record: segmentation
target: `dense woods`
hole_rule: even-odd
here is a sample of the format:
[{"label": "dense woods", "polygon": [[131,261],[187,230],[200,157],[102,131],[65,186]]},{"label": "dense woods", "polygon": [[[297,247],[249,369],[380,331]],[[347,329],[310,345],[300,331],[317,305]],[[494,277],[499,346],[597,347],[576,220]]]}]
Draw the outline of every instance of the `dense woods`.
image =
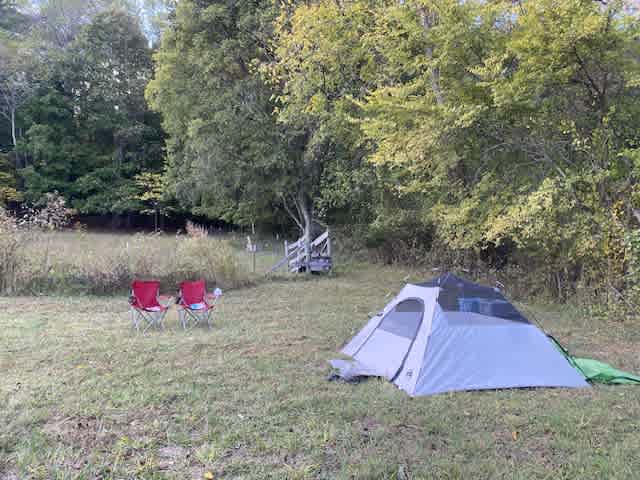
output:
[{"label": "dense woods", "polygon": [[13,208],[23,203],[38,204],[48,192],[59,191],[80,214],[115,214],[133,212],[183,212],[240,225],[290,225],[309,237],[315,220],[343,230],[386,261],[419,260],[522,272],[558,296],[568,295],[583,287],[633,305],[640,285],[640,45],[637,5],[633,2],[581,0],[459,1],[455,0],[365,1],[181,0],[177,2],[93,2],[88,10],[72,0],[51,0],[27,4],[0,0],[0,201]]}]

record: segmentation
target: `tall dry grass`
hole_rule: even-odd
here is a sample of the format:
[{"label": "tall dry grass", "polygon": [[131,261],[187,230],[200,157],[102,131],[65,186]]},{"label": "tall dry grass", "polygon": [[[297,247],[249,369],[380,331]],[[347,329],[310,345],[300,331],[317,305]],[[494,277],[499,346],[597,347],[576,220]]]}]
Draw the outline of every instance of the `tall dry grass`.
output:
[{"label": "tall dry grass", "polygon": [[0,218],[0,294],[68,293],[109,294],[127,291],[133,278],[153,278],[162,281],[164,291],[172,291],[180,281],[190,279],[205,279],[209,287],[236,288],[247,284],[252,280],[230,239],[205,235],[177,235],[147,234],[125,235],[89,233],[82,231],[44,231],[33,228],[21,228],[4,212]]},{"label": "tall dry grass", "polygon": [[25,244],[27,243],[29,239],[25,232],[20,229],[18,224],[15,219],[8,214],[5,210],[0,208],[0,291],[9,293],[13,293],[17,287],[20,269],[24,260],[21,254]]}]

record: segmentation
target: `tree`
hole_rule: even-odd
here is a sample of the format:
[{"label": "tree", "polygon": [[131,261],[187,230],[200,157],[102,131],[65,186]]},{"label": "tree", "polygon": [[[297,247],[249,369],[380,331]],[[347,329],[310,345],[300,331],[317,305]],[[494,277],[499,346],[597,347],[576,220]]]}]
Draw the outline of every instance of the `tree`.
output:
[{"label": "tree", "polygon": [[273,117],[272,91],[259,74],[256,66],[273,54],[269,44],[274,14],[271,1],[191,1],[179,1],[171,27],[165,32],[160,50],[155,56],[156,66],[155,76],[148,86],[147,97],[153,108],[162,113],[164,127],[169,137],[167,141],[169,182],[177,199],[194,213],[243,225],[270,218],[277,195],[284,187],[283,169],[287,158],[287,143]]},{"label": "tree", "polygon": [[[290,16],[286,10],[275,24],[277,12],[270,2],[185,1],[178,3],[172,27],[166,32],[161,49],[156,56],[156,75],[146,91],[152,105],[163,114],[164,126],[169,136],[169,175],[177,197],[194,212],[242,224],[269,219],[275,208],[284,209],[299,228],[308,246],[318,214],[345,208],[351,203],[366,204],[373,175],[363,165],[364,151],[348,120],[348,111],[355,106],[345,95],[360,95],[365,83],[357,77],[368,68],[365,48],[350,51],[360,30],[349,31],[353,25],[365,20],[367,11],[361,10],[341,12],[324,4],[319,10],[301,7]],[[334,52],[326,52],[312,59],[306,57],[314,47],[298,44],[307,26],[311,33],[321,35],[319,48],[327,48],[343,34],[347,39],[338,55],[345,58],[325,67],[333,70],[326,76],[316,65]],[[334,30],[329,27],[313,30],[312,21],[306,22],[304,16],[318,13],[326,23],[346,18],[352,13],[360,15],[355,21],[344,21]],[[331,75],[331,86],[325,91],[322,81]]]},{"label": "tree", "polygon": [[15,171],[11,162],[6,154],[0,153],[0,207],[4,207],[10,202],[16,202],[21,200],[21,195],[17,188],[17,185]]},{"label": "tree", "polygon": [[34,84],[30,70],[32,66],[29,64],[30,58],[28,49],[20,45],[18,41],[10,40],[0,41],[0,115],[8,122],[13,149],[17,146],[19,136],[18,129],[18,109],[27,102],[33,92]]},{"label": "tree", "polygon": [[14,0],[0,0],[0,32],[23,33],[30,23],[30,18],[18,9],[18,3]]},{"label": "tree", "polygon": [[355,213],[371,200],[370,195],[375,184],[375,173],[364,159],[369,150],[355,121],[360,112],[356,101],[363,99],[367,91],[375,86],[377,70],[375,52],[363,39],[374,27],[374,4],[369,2],[347,2],[341,3],[322,1],[308,5],[302,4],[292,12],[283,11],[276,25],[275,56],[263,66],[277,95],[277,118],[294,148],[290,150],[287,166],[288,188],[281,193],[283,203],[300,228],[306,241],[310,242],[313,222],[319,206],[336,206]]},{"label": "tree", "polygon": [[164,216],[172,210],[167,204],[167,193],[166,177],[160,173],[148,172],[143,172],[135,176],[135,181],[138,192],[135,198],[143,203],[148,208],[141,210],[142,213],[154,215],[154,229],[157,233],[160,224],[161,227],[161,216]]},{"label": "tree", "polygon": [[[383,27],[371,36],[382,58],[384,81],[363,103],[366,114],[362,129],[377,147],[370,160],[400,172],[399,179],[405,190],[421,193],[425,215],[437,228],[437,235],[451,250],[478,249],[512,242],[533,263],[552,275],[558,286],[571,277],[594,278],[609,274],[610,265],[621,267],[619,245],[632,217],[633,207],[627,206],[613,216],[617,203],[629,204],[630,190],[637,182],[626,147],[637,144],[637,94],[638,62],[637,23],[626,14],[622,2],[599,3],[590,0],[502,2],[462,2],[441,0],[408,2],[391,8],[381,20],[381,26],[395,22],[405,41],[395,42]],[[438,12],[425,25],[423,12]]]},{"label": "tree", "polygon": [[177,4],[177,0],[144,0],[141,6],[144,30],[145,34],[155,48],[160,46],[160,40],[163,32],[169,27],[170,17],[175,11]]},{"label": "tree", "polygon": [[80,213],[121,213],[135,211],[143,206],[135,197],[135,176],[144,171],[156,171],[162,168],[162,136],[157,115],[148,111],[144,98],[144,90],[151,73],[151,54],[136,18],[119,8],[97,14],[63,53],[62,60],[51,70],[49,79],[27,110],[30,126],[21,149],[30,160],[30,165],[22,171],[25,182],[27,198],[34,200],[55,189],[63,193]]}]

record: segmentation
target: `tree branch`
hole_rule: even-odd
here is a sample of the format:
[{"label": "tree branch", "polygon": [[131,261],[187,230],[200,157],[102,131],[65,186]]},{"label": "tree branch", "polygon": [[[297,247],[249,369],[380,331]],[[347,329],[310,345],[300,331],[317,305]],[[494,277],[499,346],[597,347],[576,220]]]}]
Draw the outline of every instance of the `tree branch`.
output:
[{"label": "tree branch", "polygon": [[[285,210],[288,214],[294,221],[301,230],[304,230],[303,226],[299,217],[294,214],[289,205],[287,201],[285,193],[280,195],[282,202],[283,206]],[[295,206],[295,201],[294,204]]]}]

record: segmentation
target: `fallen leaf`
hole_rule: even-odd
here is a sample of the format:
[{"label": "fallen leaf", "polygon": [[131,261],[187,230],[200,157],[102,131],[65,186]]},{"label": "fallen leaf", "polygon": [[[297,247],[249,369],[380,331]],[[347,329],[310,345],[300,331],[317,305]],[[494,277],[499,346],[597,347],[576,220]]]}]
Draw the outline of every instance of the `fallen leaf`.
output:
[{"label": "fallen leaf", "polygon": [[518,437],[518,432],[513,430],[511,434],[514,441],[517,441]]}]

